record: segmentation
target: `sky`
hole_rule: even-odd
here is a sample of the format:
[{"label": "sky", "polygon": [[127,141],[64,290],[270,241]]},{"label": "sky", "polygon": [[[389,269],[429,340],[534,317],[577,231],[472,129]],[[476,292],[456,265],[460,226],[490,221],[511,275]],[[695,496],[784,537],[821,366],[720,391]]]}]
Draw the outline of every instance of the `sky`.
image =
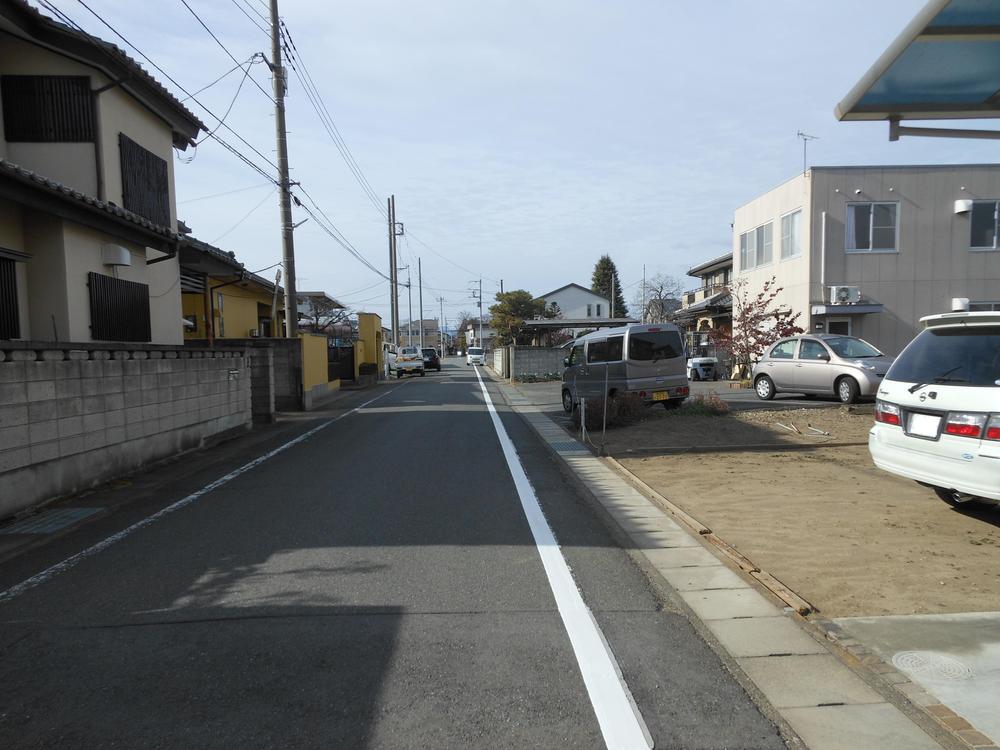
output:
[{"label": "sky", "polygon": [[[280,0],[280,11],[297,51],[299,75],[308,72],[348,149],[382,205],[391,192],[405,232],[399,243],[399,265],[411,266],[414,319],[418,317],[417,264],[423,268],[425,318],[476,310],[469,291],[481,277],[486,306],[500,287],[542,294],[572,281],[588,287],[595,262],[605,252],[613,257],[629,302],[645,273],[674,275],[688,289],[699,285],[685,270],[730,249],[733,210],[802,170],[801,130],[817,138],[809,142],[809,165],[996,162],[997,142],[911,138],[889,143],[886,123],[839,123],[832,110],[922,6],[925,0],[777,0],[696,2],[671,0],[424,0]],[[249,270],[267,269],[281,260],[278,196],[265,179],[211,139],[175,156],[178,214],[198,238],[234,252]],[[287,119],[291,173],[359,253],[388,274],[386,220],[359,184],[319,119],[294,71],[290,70]],[[234,63],[180,0],[160,0],[153,18],[146,1],[87,0],[87,5],[191,93],[233,69]],[[327,292],[355,310],[378,312],[388,321],[389,284],[346,252],[311,219],[294,231],[298,289]],[[195,97],[218,117],[233,105],[224,123],[274,162],[273,102],[236,71]],[[267,16],[266,0],[186,0],[239,62],[271,49],[260,15]],[[77,0],[50,1],[91,33],[125,46]],[[277,172],[224,127],[218,133],[273,174]],[[256,63],[250,75],[270,92],[269,70]],[[219,122],[203,107],[186,102],[212,128]],[[401,321],[408,318],[406,289],[401,289]],[[180,98],[185,94],[152,70]],[[296,208],[294,221],[309,218]]]}]

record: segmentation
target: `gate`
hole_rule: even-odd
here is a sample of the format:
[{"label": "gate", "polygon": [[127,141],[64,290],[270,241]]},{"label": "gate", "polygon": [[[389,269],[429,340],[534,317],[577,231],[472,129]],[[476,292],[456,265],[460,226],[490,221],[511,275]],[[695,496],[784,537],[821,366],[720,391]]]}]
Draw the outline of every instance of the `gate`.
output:
[{"label": "gate", "polygon": [[354,381],[354,346],[330,346],[328,349],[328,380],[332,381],[336,379],[340,379],[346,381]]}]

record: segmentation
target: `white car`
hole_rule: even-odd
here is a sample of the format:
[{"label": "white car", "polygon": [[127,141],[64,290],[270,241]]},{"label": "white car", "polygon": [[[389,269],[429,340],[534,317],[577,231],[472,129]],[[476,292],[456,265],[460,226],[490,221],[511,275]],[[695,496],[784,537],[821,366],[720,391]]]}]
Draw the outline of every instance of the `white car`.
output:
[{"label": "white car", "polygon": [[876,423],[869,433],[869,449],[874,463],[879,468],[931,487],[942,499],[954,505],[968,502],[1000,506],[1000,312],[956,312],[922,317],[925,328],[899,355],[878,387],[875,413]]},{"label": "white car", "polygon": [[421,349],[416,346],[408,346],[399,348],[395,363],[395,371],[398,379],[405,374],[418,374],[423,377],[425,373],[423,355]]},{"label": "white car", "polygon": [[383,360],[387,377],[389,375],[396,371],[397,349],[396,345],[386,342],[383,345]]},{"label": "white car", "polygon": [[469,347],[467,354],[467,366],[476,365],[485,365],[484,349],[481,347]]}]

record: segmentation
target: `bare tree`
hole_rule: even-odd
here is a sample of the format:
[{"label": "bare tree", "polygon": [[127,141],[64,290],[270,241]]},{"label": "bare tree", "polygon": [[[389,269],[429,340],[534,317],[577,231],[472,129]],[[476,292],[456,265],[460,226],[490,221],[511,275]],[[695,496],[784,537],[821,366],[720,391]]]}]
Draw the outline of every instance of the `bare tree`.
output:
[{"label": "bare tree", "polygon": [[641,284],[635,294],[633,302],[633,309],[642,311],[645,300],[645,314],[642,319],[649,323],[660,323],[667,322],[670,318],[671,314],[681,307],[681,295],[683,288],[682,282],[672,276],[661,273],[646,280],[645,285]]},{"label": "bare tree", "polygon": [[308,313],[303,313],[300,317],[300,325],[307,328],[316,333],[329,333],[339,328],[343,328],[345,323],[349,323],[350,319],[353,314],[351,310],[344,308],[337,303],[326,299],[310,296],[307,300]]}]

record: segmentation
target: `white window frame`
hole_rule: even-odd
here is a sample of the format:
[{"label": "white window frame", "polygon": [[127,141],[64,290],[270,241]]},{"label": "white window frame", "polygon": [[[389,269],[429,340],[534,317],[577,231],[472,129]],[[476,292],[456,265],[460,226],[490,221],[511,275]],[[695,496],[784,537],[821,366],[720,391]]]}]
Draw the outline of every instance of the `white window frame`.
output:
[{"label": "white window frame", "polygon": [[[740,271],[743,272],[771,265],[774,260],[774,253],[773,220],[761,224],[740,234]],[[765,261],[759,261],[761,246],[760,240],[764,239],[765,229],[770,229],[770,258]],[[753,241],[752,248],[750,242],[751,237]],[[747,241],[744,247],[744,237]],[[749,262],[752,255],[752,263]]]},{"label": "white window frame", "polygon": [[995,251],[1000,248],[1000,225],[1000,201],[996,200],[973,200],[973,212],[976,203],[994,203],[994,241],[992,246],[985,246],[973,245],[971,234],[972,231],[971,212],[969,217],[970,221],[970,228],[969,247],[970,251],[983,252]]},{"label": "white window frame", "polygon": [[[851,254],[899,253],[900,240],[900,202],[896,201],[859,201],[846,203],[845,230],[845,252]],[[874,213],[875,207],[881,205],[891,205],[895,208],[894,225],[894,248],[872,248],[875,229],[874,220]],[[848,243],[853,242],[853,228],[852,209],[856,206],[869,206],[869,248],[851,248]]]},{"label": "white window frame", "polygon": [[[781,261],[790,260],[802,256],[802,211],[801,207],[781,215],[779,220],[781,229],[780,245],[780,249],[779,253]],[[786,245],[785,224],[787,218],[792,224],[792,228],[798,230],[797,233],[790,233],[790,237],[794,252],[785,253]],[[796,221],[794,217],[798,217]]]}]

